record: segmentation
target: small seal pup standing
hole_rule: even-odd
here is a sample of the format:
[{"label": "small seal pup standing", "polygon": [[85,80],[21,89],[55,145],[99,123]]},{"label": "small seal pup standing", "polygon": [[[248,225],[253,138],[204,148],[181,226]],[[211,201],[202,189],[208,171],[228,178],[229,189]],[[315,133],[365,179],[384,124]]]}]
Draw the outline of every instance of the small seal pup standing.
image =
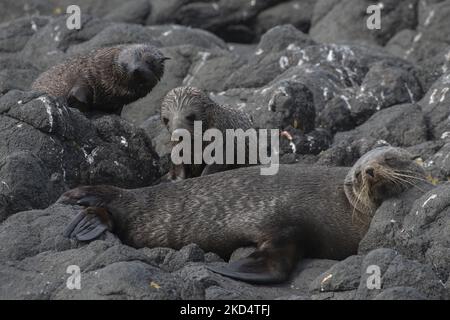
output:
[{"label": "small seal pup standing", "polygon": [[[213,128],[220,130],[225,138],[226,129],[241,129],[245,131],[254,127],[251,118],[246,113],[225,105],[220,105],[211,100],[205,92],[195,87],[178,87],[169,91],[163,99],[160,111],[161,121],[171,135],[177,130],[184,129],[188,131],[193,139],[194,135],[194,121],[202,121],[202,131]],[[190,164],[176,165],[172,167],[169,173],[171,179],[176,180],[204,175],[235,168],[235,165],[227,165],[213,164],[209,165],[201,164],[194,164],[193,158]]]},{"label": "small seal pup standing", "polygon": [[368,228],[368,222],[382,201],[402,192],[424,178],[424,171],[406,150],[390,147],[382,147],[371,151],[358,160],[352,168],[287,165],[281,165],[277,175],[260,175],[258,166],[242,168],[173,183],[144,188],[128,190],[110,186],[87,186],[67,191],[58,201],[62,203],[82,205],[86,207],[66,228],[64,235],[86,241],[94,239],[107,229],[115,232],[124,243],[136,247],[169,247],[177,249],[190,243],[196,243],[206,251],[212,251],[226,258],[237,248],[256,244],[257,250],[246,258],[231,263],[224,267],[209,267],[213,271],[232,278],[255,283],[274,283],[286,280],[300,257],[343,259],[356,253],[358,245]]},{"label": "small seal pup standing", "polygon": [[120,114],[123,106],[147,95],[159,81],[164,74],[164,63],[167,58],[156,48],[150,45],[142,44],[132,44],[130,45],[121,45],[96,49],[87,54],[73,57],[62,63],[54,66],[39,76],[32,85],[32,89],[46,93],[56,98],[64,98],[70,107],[77,108],[84,112],[96,110]]}]

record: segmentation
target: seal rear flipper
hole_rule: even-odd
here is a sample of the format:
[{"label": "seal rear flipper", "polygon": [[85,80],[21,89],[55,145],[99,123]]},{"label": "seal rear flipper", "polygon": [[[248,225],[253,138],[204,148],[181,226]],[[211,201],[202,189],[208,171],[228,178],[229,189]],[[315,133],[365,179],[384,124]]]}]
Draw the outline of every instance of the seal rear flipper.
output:
[{"label": "seal rear flipper", "polygon": [[104,208],[94,207],[88,207],[78,214],[69,224],[65,229],[63,233],[64,236],[70,238],[75,238],[80,241],[90,241],[98,238],[101,234],[107,230],[111,230],[112,223],[110,219],[109,214]]},{"label": "seal rear flipper", "polygon": [[230,278],[246,282],[258,284],[280,283],[288,279],[291,269],[292,264],[289,257],[280,259],[279,253],[285,250],[279,249],[281,250],[273,250],[270,252],[256,251],[246,258],[241,259],[222,267],[217,267],[207,266],[208,269],[214,272]]}]

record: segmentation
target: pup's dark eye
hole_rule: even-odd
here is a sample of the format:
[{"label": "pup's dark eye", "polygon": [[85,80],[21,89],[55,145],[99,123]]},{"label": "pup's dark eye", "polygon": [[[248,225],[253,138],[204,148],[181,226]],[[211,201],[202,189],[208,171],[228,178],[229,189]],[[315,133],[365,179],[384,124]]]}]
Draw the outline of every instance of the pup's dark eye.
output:
[{"label": "pup's dark eye", "polygon": [[196,116],[195,114],[191,114],[187,116],[186,115],[186,119],[191,122],[194,122],[196,120]]},{"label": "pup's dark eye", "polygon": [[169,121],[169,119],[167,118],[163,118],[163,121],[164,125],[167,125]]}]

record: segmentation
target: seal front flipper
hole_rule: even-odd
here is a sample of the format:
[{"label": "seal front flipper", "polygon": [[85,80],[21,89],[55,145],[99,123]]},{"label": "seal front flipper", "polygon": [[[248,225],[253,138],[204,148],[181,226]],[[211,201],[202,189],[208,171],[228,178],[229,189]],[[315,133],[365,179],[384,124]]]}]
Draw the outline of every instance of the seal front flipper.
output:
[{"label": "seal front flipper", "polygon": [[227,277],[251,283],[260,284],[279,283],[288,279],[294,263],[296,260],[296,256],[293,256],[292,252],[287,252],[285,248],[278,248],[280,249],[262,250],[258,250],[251,254],[246,258],[241,259],[222,267],[218,267],[206,266],[209,270]]},{"label": "seal front flipper", "polygon": [[63,233],[64,236],[70,238],[75,238],[80,241],[90,241],[95,239],[99,237],[104,231],[112,229],[112,222],[106,209],[97,207],[88,207],[78,214],[69,224],[65,229]]},{"label": "seal front flipper", "polygon": [[76,108],[83,112],[91,111],[90,110],[93,103],[93,92],[91,88],[84,84],[80,85],[76,83],[71,89],[68,94],[67,99],[67,103],[69,107]]}]

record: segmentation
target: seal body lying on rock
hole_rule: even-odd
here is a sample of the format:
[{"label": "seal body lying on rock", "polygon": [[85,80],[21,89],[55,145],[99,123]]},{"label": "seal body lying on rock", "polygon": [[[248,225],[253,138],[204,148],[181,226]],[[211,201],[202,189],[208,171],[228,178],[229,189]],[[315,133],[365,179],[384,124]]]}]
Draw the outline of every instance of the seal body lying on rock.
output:
[{"label": "seal body lying on rock", "polygon": [[[179,87],[169,91],[163,99],[160,112],[162,122],[169,132],[172,135],[181,129],[187,130],[194,139],[194,121],[201,121],[203,133],[208,129],[215,128],[222,132],[224,138],[227,129],[241,129],[245,131],[252,128],[253,124],[251,118],[246,113],[225,105],[220,105],[211,100],[206,93],[199,89],[194,87]],[[204,175],[235,168],[238,166],[234,165],[227,165],[213,164],[209,165],[201,164],[194,164],[193,158],[190,164],[175,165],[171,168],[168,179],[176,180]],[[192,157],[195,152],[192,150]]]},{"label": "seal body lying on rock", "polygon": [[149,93],[162,77],[164,72],[164,62],[167,58],[155,47],[144,44],[133,44],[131,45],[121,45],[97,49],[85,55],[81,55],[71,58],[66,61],[51,68],[39,76],[32,85],[32,89],[46,93],[56,98],[64,98],[70,107],[79,108],[82,112],[97,110],[110,113],[120,113],[124,105],[143,97]]},{"label": "seal body lying on rock", "polygon": [[113,230],[123,242],[135,247],[152,247],[163,246],[177,249],[189,243],[196,243],[205,250],[215,252],[225,258],[240,246],[257,245],[257,250],[246,258],[234,262],[223,268],[211,268],[216,272],[233,278],[256,283],[279,282],[287,279],[298,258],[303,257],[342,259],[356,253],[359,242],[367,230],[369,221],[375,210],[383,200],[400,193],[424,178],[424,171],[405,150],[391,147],[376,148],[366,154],[351,168],[281,165],[277,175],[267,176],[259,175],[259,167],[248,167],[183,181],[151,187],[129,190],[108,186],[91,186],[81,187],[68,191],[60,198],[59,202],[87,206],[66,229],[65,235],[82,240],[93,240],[106,229]]}]

